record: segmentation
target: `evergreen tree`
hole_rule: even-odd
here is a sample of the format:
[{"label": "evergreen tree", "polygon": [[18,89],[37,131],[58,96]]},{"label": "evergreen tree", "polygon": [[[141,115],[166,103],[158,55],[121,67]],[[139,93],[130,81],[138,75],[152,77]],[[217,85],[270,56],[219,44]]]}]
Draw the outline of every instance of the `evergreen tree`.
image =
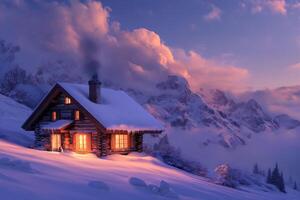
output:
[{"label": "evergreen tree", "polygon": [[278,164],[276,162],[276,165],[272,172],[271,179],[271,183],[277,186],[278,185],[280,184],[280,176]]},{"label": "evergreen tree", "polygon": [[259,173],[259,168],[257,163],[256,162],[253,168],[253,174],[259,174],[260,172]]},{"label": "evergreen tree", "polygon": [[295,180],[293,188],[294,190],[298,190],[298,187],[296,182]]},{"label": "evergreen tree", "polygon": [[277,186],[280,191],[286,193],[285,186],[284,177],[282,171],[279,178],[278,186],[277,184]]},{"label": "evergreen tree", "polygon": [[267,178],[266,182],[270,184],[272,184],[272,179],[271,170],[269,167],[268,171]]},{"label": "evergreen tree", "polygon": [[272,172],[271,171],[270,169],[268,170],[267,183],[275,185],[280,191],[285,193],[286,192],[285,190],[285,186],[283,174],[282,171],[280,174],[279,169],[277,162],[276,165]]}]

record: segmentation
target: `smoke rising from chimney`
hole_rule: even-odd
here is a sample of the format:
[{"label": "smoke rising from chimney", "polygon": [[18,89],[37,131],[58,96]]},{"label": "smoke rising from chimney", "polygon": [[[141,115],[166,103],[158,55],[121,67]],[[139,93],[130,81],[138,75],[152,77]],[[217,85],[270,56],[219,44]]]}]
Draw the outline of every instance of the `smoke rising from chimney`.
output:
[{"label": "smoke rising from chimney", "polygon": [[100,55],[100,47],[97,42],[90,37],[84,37],[80,42],[80,53],[81,51],[83,69],[88,75],[90,77],[95,76],[95,75],[99,77],[99,72],[101,68]]}]

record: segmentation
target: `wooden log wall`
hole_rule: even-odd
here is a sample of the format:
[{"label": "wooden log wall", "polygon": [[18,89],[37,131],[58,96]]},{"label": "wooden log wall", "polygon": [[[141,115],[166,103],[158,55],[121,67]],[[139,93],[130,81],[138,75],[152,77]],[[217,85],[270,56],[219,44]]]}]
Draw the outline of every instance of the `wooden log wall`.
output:
[{"label": "wooden log wall", "polygon": [[78,106],[71,102],[71,104],[67,105],[63,102],[66,96],[64,94],[60,94],[58,97],[54,98],[49,106],[43,114],[41,119],[40,119],[39,123],[51,122],[52,120],[52,112],[57,112],[57,120],[61,119],[70,120],[74,120],[73,126],[71,130],[86,131],[96,132],[96,127],[94,123],[85,115],[81,112],[80,113],[80,120],[75,120],[74,119],[75,117],[75,112],[76,110],[80,110]]},{"label": "wooden log wall", "polygon": [[101,157],[101,151],[100,147],[101,149],[100,142],[100,136],[99,138],[100,133],[99,132],[95,132],[93,135],[92,140],[92,147],[94,147],[94,153],[95,153],[97,157]]},{"label": "wooden log wall", "polygon": [[142,152],[143,150],[143,134],[142,134],[138,133],[140,134],[135,134],[136,149],[137,152]]},{"label": "wooden log wall", "polygon": [[99,131],[98,134],[99,142],[98,140],[99,144],[100,156],[101,157],[109,155],[111,151],[110,150],[110,137],[112,136],[105,131],[103,132]]},{"label": "wooden log wall", "polygon": [[[66,105],[64,100],[66,96],[62,93],[52,100],[52,101],[39,120],[36,126],[35,136],[36,140],[36,147],[40,146],[44,146],[47,144],[40,144],[43,143],[47,143],[51,146],[50,132],[48,134],[41,134],[40,126],[44,124],[48,123],[52,121],[52,112],[57,112],[57,120],[63,119],[68,120],[73,120],[73,124],[70,128],[71,132],[69,131],[62,131],[62,145],[65,150],[73,150],[74,133],[79,132],[91,133],[92,141],[91,147],[93,152],[97,152],[98,148],[93,141],[97,141],[97,132],[96,125],[87,116],[80,112],[80,120],[75,120],[75,111],[80,110],[78,106],[72,102]],[[46,147],[50,150],[51,148]],[[40,148],[44,149],[43,147]]]},{"label": "wooden log wall", "polygon": [[34,134],[35,132],[35,140],[34,144],[35,148],[43,150],[49,150],[47,151],[51,150],[51,143],[50,134],[45,133],[43,130],[42,131],[38,125],[35,129]]}]

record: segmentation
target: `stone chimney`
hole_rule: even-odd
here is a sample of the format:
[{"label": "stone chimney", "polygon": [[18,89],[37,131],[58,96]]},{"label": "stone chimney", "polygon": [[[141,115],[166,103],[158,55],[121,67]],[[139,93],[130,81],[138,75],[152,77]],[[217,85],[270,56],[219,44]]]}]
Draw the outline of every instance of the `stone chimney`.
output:
[{"label": "stone chimney", "polygon": [[101,97],[101,83],[98,79],[98,77],[95,73],[95,75],[93,75],[91,79],[88,81],[89,87],[89,98],[92,102],[96,103],[100,103]]}]

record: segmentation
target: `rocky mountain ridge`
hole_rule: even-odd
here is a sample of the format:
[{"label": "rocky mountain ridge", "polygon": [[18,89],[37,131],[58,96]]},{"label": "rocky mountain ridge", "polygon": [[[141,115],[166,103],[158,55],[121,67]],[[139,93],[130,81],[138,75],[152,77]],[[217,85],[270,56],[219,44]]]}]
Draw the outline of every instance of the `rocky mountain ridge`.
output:
[{"label": "rocky mountain ridge", "polygon": [[223,146],[230,147],[246,144],[247,140],[252,137],[252,134],[256,134],[268,131],[275,131],[282,128],[293,129],[300,126],[300,121],[292,118],[287,115],[279,115],[274,117],[264,109],[254,98],[244,102],[237,102],[231,98],[224,92],[220,90],[201,90],[196,93],[191,90],[187,81],[183,78],[176,76],[169,76],[166,80],[156,85],[157,93],[153,95],[148,95],[140,91],[128,90],[128,93],[152,113],[156,117],[172,127],[188,130],[201,127],[204,128],[210,128],[219,133],[219,141]]}]

